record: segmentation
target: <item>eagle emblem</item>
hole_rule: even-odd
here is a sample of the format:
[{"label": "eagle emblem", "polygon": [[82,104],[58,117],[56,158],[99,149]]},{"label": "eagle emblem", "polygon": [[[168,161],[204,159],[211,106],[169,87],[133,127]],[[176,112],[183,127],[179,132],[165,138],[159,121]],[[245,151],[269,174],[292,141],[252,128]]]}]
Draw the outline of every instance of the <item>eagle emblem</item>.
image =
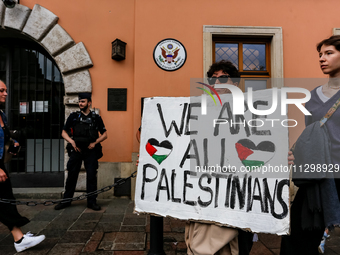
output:
[{"label": "eagle emblem", "polygon": [[157,66],[162,69],[166,71],[173,71],[177,70],[182,67],[186,60],[187,56],[186,50],[184,46],[177,40],[171,38],[167,38],[159,42],[155,47],[153,53],[153,58]]},{"label": "eagle emblem", "polygon": [[170,64],[170,63],[175,62],[174,60],[178,55],[178,53],[180,49],[177,46],[174,50],[172,44],[168,44],[166,49],[163,45],[163,47],[161,47],[162,56],[166,59],[166,62]]}]

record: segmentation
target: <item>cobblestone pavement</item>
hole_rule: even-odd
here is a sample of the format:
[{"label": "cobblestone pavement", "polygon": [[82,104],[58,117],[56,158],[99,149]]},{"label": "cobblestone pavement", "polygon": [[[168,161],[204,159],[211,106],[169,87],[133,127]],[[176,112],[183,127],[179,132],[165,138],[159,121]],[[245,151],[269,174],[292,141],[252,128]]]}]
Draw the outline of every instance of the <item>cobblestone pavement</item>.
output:
[{"label": "cobblestone pavement", "polygon": [[[35,234],[46,234],[46,240],[39,245],[19,254],[40,255],[46,254],[51,255],[98,255],[146,255],[149,249],[150,233],[149,216],[133,214],[134,205],[132,200],[121,198],[106,200],[98,200],[98,204],[102,206],[102,210],[97,212],[86,208],[86,201],[81,201],[73,202],[71,207],[58,211],[54,210],[53,206],[43,206],[41,205],[33,207],[23,206],[18,206],[20,213],[28,218],[32,221],[22,228],[23,232],[30,231]],[[164,218],[164,250],[167,255],[186,255],[186,246],[184,240],[184,221],[168,218]],[[259,241],[254,243],[251,255],[266,255],[279,254],[280,240],[280,236],[265,234],[259,234]],[[8,229],[0,223],[0,255],[7,255],[16,254],[13,244],[13,240]],[[340,230],[338,227],[332,234],[326,244],[326,255],[340,254]]]}]

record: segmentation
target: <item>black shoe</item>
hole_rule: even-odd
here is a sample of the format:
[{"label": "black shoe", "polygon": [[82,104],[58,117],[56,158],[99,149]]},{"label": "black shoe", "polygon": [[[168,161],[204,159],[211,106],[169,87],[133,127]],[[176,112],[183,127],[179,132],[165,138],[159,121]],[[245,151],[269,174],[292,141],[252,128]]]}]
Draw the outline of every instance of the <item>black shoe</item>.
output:
[{"label": "black shoe", "polygon": [[101,207],[95,203],[91,204],[88,204],[87,207],[95,211],[97,211],[101,210]]},{"label": "black shoe", "polygon": [[61,203],[57,204],[54,208],[56,210],[60,210],[65,208],[71,205],[71,203]]}]

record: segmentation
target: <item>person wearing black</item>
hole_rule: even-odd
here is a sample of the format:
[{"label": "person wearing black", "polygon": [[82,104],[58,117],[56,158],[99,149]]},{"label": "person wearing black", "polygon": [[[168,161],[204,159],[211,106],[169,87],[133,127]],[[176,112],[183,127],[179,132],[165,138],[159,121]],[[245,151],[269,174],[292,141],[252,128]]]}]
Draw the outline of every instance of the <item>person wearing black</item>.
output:
[{"label": "person wearing black", "polygon": [[[97,190],[97,178],[98,160],[102,155],[100,143],[107,139],[107,133],[102,118],[93,111],[90,110],[91,102],[91,93],[79,93],[79,105],[80,111],[71,113],[64,126],[62,133],[62,137],[68,142],[67,149],[70,158],[67,164],[68,175],[65,188],[64,198],[72,198],[74,194],[78,177],[83,160],[86,171],[86,177],[87,193]],[[96,202],[97,195],[87,197],[87,207],[97,211],[101,209],[101,208]],[[60,203],[55,206],[55,210],[59,210],[65,208],[71,205],[71,201],[66,203]]]},{"label": "person wearing black", "polygon": [[[309,171],[302,171],[303,175],[298,179],[293,179],[294,184],[299,187],[291,207],[290,235],[284,236],[282,238],[280,250],[280,255],[316,255],[320,253],[324,253],[324,249],[319,246],[324,235],[325,228],[331,230],[340,225],[340,179],[337,171],[329,168],[328,177],[314,178],[308,178]],[[306,109],[312,114],[305,117],[305,121],[306,127],[320,121],[325,115],[328,119],[324,126],[326,126],[329,137],[329,152],[327,155],[331,160],[334,169],[340,165],[340,108],[335,108],[335,104],[340,97],[340,35],[333,35],[317,44],[317,49],[319,56],[319,63],[321,71],[329,78],[328,82],[315,88],[311,92],[311,98],[305,105]],[[295,162],[298,168],[302,158],[308,158],[307,154],[303,155],[301,152],[294,150]],[[322,155],[316,158],[322,166]],[[323,169],[322,173],[326,173]]]},{"label": "person wearing black", "polygon": [[[14,240],[14,246],[17,252],[20,252],[35,246],[42,242],[45,238],[45,235],[34,236],[29,232],[24,235],[20,228],[30,222],[28,218],[21,216],[18,211],[16,205],[5,203],[0,201],[0,222],[2,223],[10,230]],[[5,168],[4,160],[5,150],[4,152],[5,145],[10,139],[10,132],[7,125],[7,119],[5,113],[0,109],[0,126],[1,124],[0,133],[0,198],[3,199],[15,200],[12,188],[10,179],[7,171]],[[5,103],[7,95],[7,88],[4,82],[0,80],[0,104],[2,105]],[[19,143],[15,142],[14,146],[19,146]]]}]

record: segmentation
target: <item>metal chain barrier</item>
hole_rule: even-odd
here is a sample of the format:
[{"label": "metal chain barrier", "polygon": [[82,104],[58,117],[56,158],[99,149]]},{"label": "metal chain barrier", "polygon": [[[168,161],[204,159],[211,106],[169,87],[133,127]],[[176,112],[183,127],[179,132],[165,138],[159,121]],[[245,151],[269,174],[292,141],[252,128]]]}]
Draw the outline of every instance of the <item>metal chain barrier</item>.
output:
[{"label": "metal chain barrier", "polygon": [[62,203],[69,203],[73,201],[83,200],[90,196],[96,195],[110,190],[111,189],[116,186],[119,186],[125,183],[128,179],[136,177],[137,170],[128,177],[127,178],[123,178],[119,180],[113,184],[105,187],[101,189],[72,198],[61,199],[57,200],[49,200],[41,202],[33,201],[20,201],[8,199],[4,199],[0,198],[0,203],[5,203],[13,205],[19,205],[34,206],[41,205],[48,206],[57,204]]}]

